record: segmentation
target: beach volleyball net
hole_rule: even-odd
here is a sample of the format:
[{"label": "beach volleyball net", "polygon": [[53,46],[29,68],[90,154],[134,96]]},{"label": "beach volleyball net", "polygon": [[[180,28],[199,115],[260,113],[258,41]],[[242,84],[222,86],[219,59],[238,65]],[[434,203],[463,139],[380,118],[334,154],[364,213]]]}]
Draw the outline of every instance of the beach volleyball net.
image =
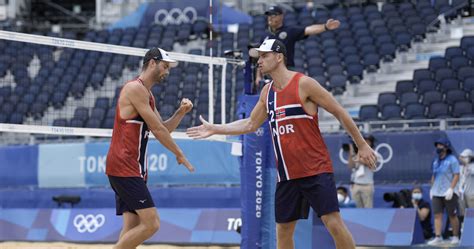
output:
[{"label": "beach volleyball net", "polygon": [[[133,29],[106,31],[89,31],[80,37],[76,34],[66,34],[62,37],[37,35],[5,31],[0,31],[0,144],[10,144],[35,143],[40,139],[47,141],[65,138],[98,138],[111,136],[118,93],[125,82],[135,79],[140,73],[143,57],[148,49],[127,46],[123,44],[136,45],[143,47],[161,47],[153,37],[153,28],[145,34]],[[163,82],[154,86],[151,90],[155,98],[157,108],[164,120],[173,114],[182,98],[187,98],[193,101],[194,109],[184,117],[177,131],[182,131],[191,126],[199,124],[200,114],[213,123],[225,123],[234,119],[236,97],[243,87],[237,85],[233,68],[239,62],[232,59],[199,55],[195,48],[193,54],[176,53],[169,50],[171,58],[179,61],[178,67],[171,69],[169,77]],[[141,37],[148,41],[141,45],[134,42]],[[177,132],[172,136],[186,138],[184,134]],[[201,53],[206,54],[204,48]]]}]

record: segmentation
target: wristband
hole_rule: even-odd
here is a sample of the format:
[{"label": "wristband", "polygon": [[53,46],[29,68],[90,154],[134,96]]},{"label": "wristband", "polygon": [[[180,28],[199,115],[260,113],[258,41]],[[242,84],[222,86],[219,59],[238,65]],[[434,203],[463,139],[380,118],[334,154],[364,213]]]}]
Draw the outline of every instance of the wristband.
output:
[{"label": "wristband", "polygon": [[329,31],[329,29],[326,24],[325,22],[324,27],[325,31]]}]

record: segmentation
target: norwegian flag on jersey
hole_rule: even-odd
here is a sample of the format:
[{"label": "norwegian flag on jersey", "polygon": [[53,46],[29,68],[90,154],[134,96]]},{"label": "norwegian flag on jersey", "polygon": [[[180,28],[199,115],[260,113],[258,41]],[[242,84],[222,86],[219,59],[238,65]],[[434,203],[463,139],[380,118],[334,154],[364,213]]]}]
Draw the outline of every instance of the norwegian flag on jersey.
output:
[{"label": "norwegian flag on jersey", "polygon": [[280,109],[277,109],[276,112],[276,119],[281,119],[285,117],[286,117],[286,113],[284,108]]}]

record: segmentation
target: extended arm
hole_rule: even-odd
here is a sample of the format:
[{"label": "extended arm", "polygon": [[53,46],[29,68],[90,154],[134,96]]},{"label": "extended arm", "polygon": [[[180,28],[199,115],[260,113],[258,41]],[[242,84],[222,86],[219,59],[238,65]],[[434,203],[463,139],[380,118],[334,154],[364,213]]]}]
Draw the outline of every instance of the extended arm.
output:
[{"label": "extended arm", "polygon": [[330,19],[324,24],[314,24],[306,27],[305,30],[305,34],[306,36],[319,34],[328,30],[332,30],[336,29],[340,26],[340,22],[338,20]]},{"label": "extended arm", "polygon": [[259,100],[251,113],[250,117],[245,119],[238,120],[231,123],[225,124],[211,124],[209,123],[201,117],[200,118],[202,125],[195,127],[189,128],[187,131],[187,135],[193,138],[205,138],[215,134],[230,135],[237,135],[249,133],[255,131],[260,127],[267,117],[265,103],[266,89],[269,89],[267,84],[262,91]]}]

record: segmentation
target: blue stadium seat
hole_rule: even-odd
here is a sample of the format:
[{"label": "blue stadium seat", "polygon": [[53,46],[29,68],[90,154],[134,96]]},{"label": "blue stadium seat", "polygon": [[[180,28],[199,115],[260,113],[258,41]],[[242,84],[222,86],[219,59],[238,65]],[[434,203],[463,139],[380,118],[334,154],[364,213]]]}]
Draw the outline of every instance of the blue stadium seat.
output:
[{"label": "blue stadium seat", "polygon": [[13,113],[13,112],[15,109],[15,105],[9,102],[5,103],[4,103],[1,108],[3,114],[4,113],[9,114]]},{"label": "blue stadium seat", "polygon": [[67,96],[65,92],[54,92],[52,96],[52,100],[51,101],[54,108],[58,109],[62,107],[65,101]]},{"label": "blue stadium seat", "polygon": [[401,108],[399,105],[395,104],[386,104],[388,105],[384,105],[381,112],[381,118],[384,120],[388,120],[401,119]]},{"label": "blue stadium seat", "polygon": [[465,78],[463,82],[463,89],[468,92],[471,92],[469,91],[474,90],[474,77],[467,77],[469,78]]},{"label": "blue stadium seat", "polygon": [[437,82],[440,82],[445,79],[454,77],[455,74],[452,69],[448,68],[439,68],[435,73],[435,77],[434,77]]},{"label": "blue stadium seat", "polygon": [[326,71],[329,76],[336,75],[343,75],[344,73],[344,69],[340,63],[339,64],[333,63],[335,64],[331,64],[326,67]]},{"label": "blue stadium seat", "polygon": [[430,70],[426,69],[415,69],[413,75],[413,84],[414,82],[415,86],[418,86],[421,80],[432,79],[432,74]]},{"label": "blue stadium seat", "polygon": [[368,54],[364,56],[363,60],[363,64],[367,71],[370,72],[375,72],[378,70],[380,58],[378,54],[372,53],[373,54]]},{"label": "blue stadium seat", "polygon": [[108,108],[106,115],[106,118],[110,118],[114,119],[116,110],[115,107],[112,107]]},{"label": "blue stadium seat", "polygon": [[396,87],[395,91],[398,96],[401,96],[403,93],[408,92],[414,92],[414,85],[412,81],[408,80],[401,80],[403,81],[399,81],[396,83]]},{"label": "blue stadium seat", "polygon": [[429,105],[428,112],[428,117],[431,118],[445,118],[450,116],[449,113],[449,107],[446,103],[440,102],[434,102]]},{"label": "blue stadium seat", "polygon": [[75,118],[75,117],[71,119],[69,123],[70,127],[84,127],[86,121],[82,119],[78,118]]},{"label": "blue stadium seat", "polygon": [[461,40],[460,46],[463,50],[467,50],[470,47],[474,46],[474,36],[464,36]]},{"label": "blue stadium seat", "polygon": [[471,114],[471,116],[474,112],[473,111],[473,106],[471,102],[465,101],[457,101],[459,102],[455,102],[453,106],[453,110],[452,113],[454,117],[460,117],[464,115]]},{"label": "blue stadium seat", "polygon": [[401,93],[400,100],[400,105],[401,107],[405,107],[410,104],[418,103],[419,99],[419,97],[417,93],[413,92],[406,92],[402,94]]},{"label": "blue stadium seat", "polygon": [[422,102],[425,106],[429,106],[432,103],[437,102],[441,102],[442,100],[442,93],[438,91],[428,91],[423,94]]},{"label": "blue stadium seat", "polygon": [[350,64],[346,67],[348,79],[351,82],[349,83],[355,84],[360,83],[361,80],[363,76],[363,72],[364,68],[361,63],[353,63],[355,64]]},{"label": "blue stadium seat", "polygon": [[448,67],[448,64],[446,59],[442,57],[431,57],[429,61],[429,65],[428,67],[430,71],[435,72],[439,69]]},{"label": "blue stadium seat", "polygon": [[35,103],[37,104],[32,105],[30,111],[32,116],[36,119],[38,119],[42,117],[44,112],[47,108],[47,104],[38,102],[39,103]]},{"label": "blue stadium seat", "polygon": [[420,94],[422,94],[428,91],[432,91],[436,90],[437,83],[436,82],[436,81],[429,79],[425,79],[420,81],[417,87],[417,92]]},{"label": "blue stadium seat", "polygon": [[105,110],[109,108],[109,99],[106,97],[100,97],[96,99],[94,107],[101,108]]},{"label": "blue stadium seat", "polygon": [[472,63],[474,60],[474,46],[472,46],[470,47],[466,50],[466,57],[470,59]]},{"label": "blue stadium seat", "polygon": [[377,104],[379,109],[382,110],[385,105],[392,104],[396,104],[397,102],[397,97],[395,93],[393,92],[383,92],[379,94]]},{"label": "blue stadium seat", "polygon": [[106,112],[105,109],[100,108],[96,107],[95,106],[92,110],[91,114],[90,119],[95,119],[101,121],[103,120]]},{"label": "blue stadium seat", "polygon": [[26,115],[30,107],[30,105],[27,105],[29,104],[22,102],[20,102],[16,105],[15,112],[20,114],[22,115]]},{"label": "blue stadium seat", "polygon": [[9,121],[8,122],[8,123],[17,124],[22,124],[23,122],[23,115],[20,113],[13,113],[10,117]]},{"label": "blue stadium seat", "polygon": [[91,128],[101,128],[101,125],[102,121],[97,119],[92,119],[92,118],[88,120],[87,119],[86,126],[84,127]]},{"label": "blue stadium seat", "polygon": [[329,81],[329,86],[334,95],[342,94],[345,90],[346,89],[346,85],[347,79],[345,75],[331,75]]},{"label": "blue stadium seat", "polygon": [[386,43],[382,43],[380,46],[379,52],[384,62],[391,62],[395,58],[396,48],[395,44],[394,44],[390,42],[384,42]]},{"label": "blue stadium seat", "polygon": [[459,86],[460,84],[458,80],[454,78],[448,78],[443,80],[442,80],[440,84],[439,85],[439,90],[443,92],[446,92],[450,90],[459,89]]},{"label": "blue stadium seat", "polygon": [[411,46],[410,44],[412,39],[412,35],[408,33],[397,33],[396,35],[395,33],[395,38],[394,40],[395,44],[398,48],[398,50],[403,52],[408,50]]},{"label": "blue stadium seat", "polygon": [[469,62],[468,58],[467,58],[463,56],[456,56],[451,59],[450,65],[453,70],[458,70],[460,68],[464,67],[469,66]]},{"label": "blue stadium seat", "polygon": [[454,89],[456,90],[451,90],[447,92],[446,93],[445,102],[450,105],[453,105],[455,102],[464,101],[466,100],[466,92],[462,91],[464,90]]},{"label": "blue stadium seat", "polygon": [[105,128],[112,129],[114,124],[114,118],[106,118],[103,123],[102,126],[102,128]]},{"label": "blue stadium seat", "polygon": [[472,77],[474,77],[474,67],[466,66],[458,69],[457,76],[459,80],[463,81],[467,78]]},{"label": "blue stadium seat", "polygon": [[359,120],[364,121],[368,121],[379,120],[378,115],[379,110],[377,105],[363,105],[360,107],[359,114]]},{"label": "blue stadium seat", "polygon": [[445,51],[445,58],[450,61],[452,60],[452,58],[459,56],[463,56],[463,50],[459,47],[448,47]]},{"label": "blue stadium seat", "polygon": [[77,107],[74,113],[74,118],[79,119],[84,121],[88,119],[89,115],[89,111],[88,108],[82,107]]},{"label": "blue stadium seat", "polygon": [[56,119],[54,120],[52,125],[55,126],[67,127],[69,126],[68,123],[67,119],[59,118],[61,119]]}]

